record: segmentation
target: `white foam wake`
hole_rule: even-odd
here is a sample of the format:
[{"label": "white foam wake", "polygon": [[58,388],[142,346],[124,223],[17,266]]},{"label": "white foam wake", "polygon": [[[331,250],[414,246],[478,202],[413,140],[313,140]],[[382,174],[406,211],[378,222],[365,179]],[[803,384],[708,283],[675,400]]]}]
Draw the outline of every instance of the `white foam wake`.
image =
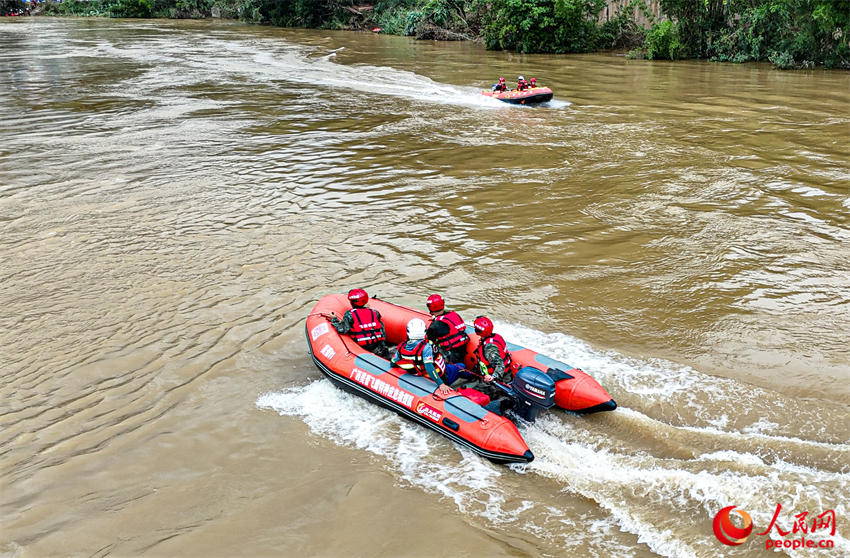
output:
[{"label": "white foam wake", "polygon": [[[153,61],[166,62],[174,68],[174,78],[178,84],[184,76],[190,74],[196,79],[208,71],[210,79],[221,81],[223,73],[256,81],[286,83],[289,87],[302,85],[310,92],[316,87],[334,89],[338,91],[366,93],[405,98],[421,102],[463,106],[482,109],[505,109],[528,108],[520,105],[511,105],[481,94],[481,89],[437,82],[423,75],[390,67],[364,64],[344,64],[336,61],[342,48],[316,54],[316,48],[288,43],[280,39],[222,41],[216,38],[194,42],[189,49],[173,37],[169,36],[161,39],[148,39],[156,45],[145,44],[136,46],[101,44],[94,49],[112,57],[123,57],[146,63]],[[557,110],[570,105],[566,101],[554,100],[546,105]],[[191,66],[192,72],[181,71],[184,66]],[[219,54],[225,48],[230,54],[224,57]]]}]

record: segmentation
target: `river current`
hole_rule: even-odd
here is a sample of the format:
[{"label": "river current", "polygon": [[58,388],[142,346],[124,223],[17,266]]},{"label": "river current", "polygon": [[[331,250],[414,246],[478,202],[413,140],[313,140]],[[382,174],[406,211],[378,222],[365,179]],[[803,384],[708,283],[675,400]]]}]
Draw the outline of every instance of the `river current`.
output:
[{"label": "river current", "polygon": [[[798,514],[835,511],[838,530],[806,534],[815,541],[832,539],[835,549],[782,549],[789,556],[850,556],[850,72],[780,72],[767,65],[632,61],[616,54],[529,56],[487,51],[473,43],[439,43],[363,33],[279,29],[219,22],[22,18],[0,23],[0,382],[0,556],[660,556],[671,557],[772,556],[761,535],[781,503],[778,525],[790,532]],[[468,321],[486,312],[504,338],[580,367],[601,382],[621,406],[615,411],[586,417],[551,411],[520,429],[537,459],[525,466],[496,466],[413,423],[335,388],[313,367],[304,338],[304,318],[319,297],[356,286],[388,300],[422,308],[428,294],[438,292]],[[511,82],[520,73],[554,89],[554,102],[538,108],[508,106],[480,95],[501,74]],[[712,531],[713,516],[729,504],[750,513],[756,529],[743,546],[722,546]]]}]

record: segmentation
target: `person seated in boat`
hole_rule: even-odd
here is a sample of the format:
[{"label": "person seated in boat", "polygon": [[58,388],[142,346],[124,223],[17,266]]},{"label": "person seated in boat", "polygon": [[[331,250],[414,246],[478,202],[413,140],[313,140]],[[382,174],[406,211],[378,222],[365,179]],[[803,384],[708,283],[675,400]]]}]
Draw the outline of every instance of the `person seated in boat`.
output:
[{"label": "person seated in boat", "polygon": [[437,338],[435,343],[450,363],[464,362],[466,355],[466,348],[469,338],[466,332],[466,325],[464,321],[456,311],[446,311],[443,297],[438,294],[432,294],[427,298],[426,305],[433,319],[432,323],[437,322],[442,322],[448,325],[446,333]]},{"label": "person seated in boat", "polygon": [[505,78],[504,77],[500,77],[498,82],[492,86],[492,91],[499,93],[497,92],[502,92],[507,91],[507,87],[506,85]]},{"label": "person seated in boat", "polygon": [[528,84],[524,77],[520,75],[517,79],[517,90],[519,91],[523,91],[527,89],[528,89]]},{"label": "person seated in boat", "polygon": [[538,87],[536,83],[536,78],[532,77],[529,81],[529,88],[533,89],[534,88]]},{"label": "person seated in boat", "polygon": [[348,298],[353,308],[346,311],[341,321],[334,315],[330,322],[339,334],[348,334],[358,345],[375,354],[384,358],[389,358],[389,349],[386,344],[386,337],[385,328],[380,313],[366,306],[369,298],[365,290],[358,288],[349,290]]},{"label": "person seated in boat", "polygon": [[513,363],[505,341],[501,335],[493,332],[494,326],[492,321],[486,316],[478,316],[473,324],[476,333],[480,338],[474,354],[476,371],[486,383],[491,383],[494,379],[500,382],[509,382],[513,375]]},{"label": "person seated in boat", "polygon": [[462,376],[472,378],[472,375],[465,371],[464,366],[447,363],[443,357],[430,341],[426,339],[426,326],[424,321],[418,318],[414,318],[407,323],[407,341],[399,345],[391,360],[392,364],[409,372],[427,377],[437,383],[439,392],[444,396],[451,392],[451,384]]}]

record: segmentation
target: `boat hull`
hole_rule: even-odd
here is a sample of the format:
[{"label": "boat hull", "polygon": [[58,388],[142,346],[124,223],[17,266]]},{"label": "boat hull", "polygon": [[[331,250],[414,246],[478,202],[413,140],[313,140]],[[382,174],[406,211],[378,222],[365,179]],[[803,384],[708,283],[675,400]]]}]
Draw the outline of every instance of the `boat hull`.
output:
[{"label": "boat hull", "polygon": [[553,97],[553,93],[551,89],[547,87],[538,87],[520,91],[513,90],[501,92],[487,91],[482,91],[483,95],[491,97],[510,104],[531,105],[539,104],[551,101]]}]

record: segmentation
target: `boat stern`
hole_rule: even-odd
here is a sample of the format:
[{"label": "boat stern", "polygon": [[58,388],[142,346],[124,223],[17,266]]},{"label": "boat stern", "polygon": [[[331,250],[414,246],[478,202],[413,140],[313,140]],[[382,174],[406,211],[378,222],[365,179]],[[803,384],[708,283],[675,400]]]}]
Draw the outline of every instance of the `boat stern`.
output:
[{"label": "boat stern", "polygon": [[594,379],[586,373],[579,369],[573,369],[566,372],[572,378],[560,380],[556,383],[556,392],[555,401],[557,406],[576,413],[586,414],[604,411],[612,411],[618,406],[609,393]]},{"label": "boat stern", "polygon": [[486,439],[486,446],[488,451],[494,456],[489,458],[494,461],[508,463],[527,463],[533,460],[534,456],[514,423],[507,420],[503,420],[495,424]]}]

